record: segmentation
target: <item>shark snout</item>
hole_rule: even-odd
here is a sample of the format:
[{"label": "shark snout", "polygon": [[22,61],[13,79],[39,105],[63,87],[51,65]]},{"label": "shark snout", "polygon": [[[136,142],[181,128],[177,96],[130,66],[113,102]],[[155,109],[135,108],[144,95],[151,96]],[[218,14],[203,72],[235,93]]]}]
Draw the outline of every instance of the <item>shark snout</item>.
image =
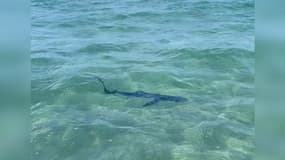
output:
[{"label": "shark snout", "polygon": [[181,97],[176,97],[175,103],[176,102],[187,102],[189,100],[187,98]]}]

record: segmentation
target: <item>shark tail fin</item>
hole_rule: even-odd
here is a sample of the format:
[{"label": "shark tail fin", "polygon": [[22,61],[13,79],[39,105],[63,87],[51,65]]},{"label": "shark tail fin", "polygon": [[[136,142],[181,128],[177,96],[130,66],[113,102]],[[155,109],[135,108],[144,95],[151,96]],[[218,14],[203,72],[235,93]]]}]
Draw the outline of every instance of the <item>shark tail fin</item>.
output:
[{"label": "shark tail fin", "polygon": [[101,78],[97,77],[96,78],[102,85],[104,89],[104,92],[107,94],[114,94],[118,91],[116,90],[111,91],[107,89],[104,82]]}]

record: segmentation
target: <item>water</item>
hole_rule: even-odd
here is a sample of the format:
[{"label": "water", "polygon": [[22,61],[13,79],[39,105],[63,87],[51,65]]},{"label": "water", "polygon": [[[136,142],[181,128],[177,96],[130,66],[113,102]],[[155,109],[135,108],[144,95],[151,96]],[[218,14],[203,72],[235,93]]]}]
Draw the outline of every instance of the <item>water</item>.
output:
[{"label": "water", "polygon": [[[36,160],[188,160],[246,160],[253,159],[254,148],[254,0],[87,0],[32,0],[31,5],[32,37],[31,51],[32,67],[32,105],[31,109],[32,123],[32,137],[33,151],[32,158]],[[103,87],[93,76],[98,76],[104,79],[108,88],[131,92],[141,90],[146,92],[187,97],[189,101],[185,103],[164,102],[148,107],[140,107],[149,100],[141,98],[135,98],[104,94]]]}]

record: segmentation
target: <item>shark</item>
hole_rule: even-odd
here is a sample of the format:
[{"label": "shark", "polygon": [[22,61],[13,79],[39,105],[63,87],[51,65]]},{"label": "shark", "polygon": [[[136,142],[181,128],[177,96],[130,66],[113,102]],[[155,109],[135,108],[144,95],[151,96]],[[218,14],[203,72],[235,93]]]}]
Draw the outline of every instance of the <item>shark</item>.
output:
[{"label": "shark", "polygon": [[97,77],[96,77],[98,81],[102,84],[104,91],[105,94],[122,95],[122,96],[133,97],[138,97],[150,99],[152,100],[148,102],[143,105],[143,107],[145,107],[149,106],[154,105],[162,101],[177,102],[187,102],[188,100],[187,98],[179,96],[166,95],[155,93],[150,93],[142,91],[129,92],[121,91],[115,89],[113,90],[109,90],[106,86],[104,82],[101,78]]}]

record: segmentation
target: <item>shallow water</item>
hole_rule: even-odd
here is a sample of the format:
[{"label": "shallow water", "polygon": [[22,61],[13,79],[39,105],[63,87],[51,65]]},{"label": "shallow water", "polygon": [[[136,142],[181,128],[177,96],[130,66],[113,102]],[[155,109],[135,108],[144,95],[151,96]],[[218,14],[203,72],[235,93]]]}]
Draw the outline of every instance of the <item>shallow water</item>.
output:
[{"label": "shallow water", "polygon": [[[32,38],[31,50],[32,68],[32,105],[31,110],[32,122],[32,129],[33,159],[38,160],[189,160],[246,160],[253,159],[254,145],[254,0],[138,0],[82,0],[78,1],[56,0],[32,0],[31,4]],[[152,93],[181,96],[186,97],[189,101],[185,103],[163,102],[147,107],[141,106],[150,100],[140,98],[136,98],[104,94],[101,84],[94,78],[96,76],[103,78],[108,88],[131,92],[141,90]]]}]

